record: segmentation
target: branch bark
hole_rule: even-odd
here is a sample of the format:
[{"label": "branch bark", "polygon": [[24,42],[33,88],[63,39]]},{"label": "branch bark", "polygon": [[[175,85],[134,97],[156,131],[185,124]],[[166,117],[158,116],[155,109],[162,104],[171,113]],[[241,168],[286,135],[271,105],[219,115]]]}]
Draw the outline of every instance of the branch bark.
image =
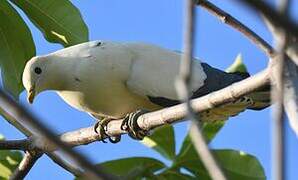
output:
[{"label": "branch bark", "polygon": [[24,178],[28,173],[31,169],[37,160],[41,157],[42,153],[34,151],[26,151],[24,156],[22,160],[17,168],[13,173],[10,178],[11,180],[15,180],[24,179]]},{"label": "branch bark", "polygon": [[22,139],[24,140],[6,140],[0,141],[0,149],[3,150],[23,150],[23,151],[27,150],[31,150],[33,149],[31,145],[31,141],[27,139]]}]

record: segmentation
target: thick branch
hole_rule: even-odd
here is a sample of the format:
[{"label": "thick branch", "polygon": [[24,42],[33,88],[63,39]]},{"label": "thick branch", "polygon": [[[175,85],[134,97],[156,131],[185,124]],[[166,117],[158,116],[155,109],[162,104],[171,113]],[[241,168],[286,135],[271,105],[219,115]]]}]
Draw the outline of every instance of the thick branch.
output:
[{"label": "thick branch", "polygon": [[234,28],[240,32],[246,37],[249,39],[257,46],[262,50],[270,57],[272,58],[275,54],[275,50],[263,39],[259,36],[253,31],[245,25],[235,18],[228,13],[216,6],[210,2],[206,0],[199,0],[198,2],[198,6],[199,5],[208,11],[215,16],[219,18],[222,22],[227,24]]},{"label": "thick branch", "polygon": [[[212,93],[202,97],[195,99],[191,101],[193,108],[195,112],[202,112],[235,100],[254,91],[267,85],[270,83],[270,74],[269,67],[261,72],[255,75],[225,88]],[[171,107],[167,108],[157,111],[145,114],[139,117],[138,122],[139,127],[145,130],[151,130],[162,125],[176,123],[180,121],[187,116],[187,112],[185,104],[181,104]],[[72,146],[76,146],[88,144],[108,137],[105,136],[103,137],[93,131],[93,126],[90,127],[84,128],[74,131],[65,133],[60,136],[60,140],[66,144]],[[109,123],[107,127],[107,134],[111,136],[119,135],[127,132],[121,130],[122,119],[119,120],[115,120]],[[55,147],[50,146],[47,142],[36,139],[35,145],[41,149],[47,151],[51,151],[55,150]]]},{"label": "thick branch", "polygon": [[11,180],[15,180],[24,179],[24,178],[28,173],[31,169],[37,160],[41,157],[42,153],[33,151],[29,152],[30,151],[26,151],[24,156],[22,160],[17,168],[11,176],[10,178]]}]

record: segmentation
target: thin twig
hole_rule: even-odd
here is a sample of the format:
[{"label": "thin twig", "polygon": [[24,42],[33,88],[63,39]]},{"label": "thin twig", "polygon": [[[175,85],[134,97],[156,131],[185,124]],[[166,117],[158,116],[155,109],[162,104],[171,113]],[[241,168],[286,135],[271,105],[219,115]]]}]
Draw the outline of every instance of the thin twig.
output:
[{"label": "thin twig", "polygon": [[186,0],[186,12],[185,21],[186,21],[185,25],[184,46],[184,53],[182,57],[182,60],[180,64],[180,72],[177,79],[177,87],[176,85],[177,92],[183,102],[186,102],[186,105],[188,116],[192,121],[192,126],[190,130],[190,136],[194,144],[196,150],[203,163],[212,179],[220,180],[224,180],[226,179],[218,164],[216,162],[212,154],[209,149],[207,144],[200,129],[199,119],[194,112],[193,108],[191,107],[190,98],[190,91],[192,72],[193,42],[194,30],[195,4],[193,0]]},{"label": "thin twig", "polygon": [[24,178],[28,173],[31,169],[37,160],[41,157],[42,153],[33,151],[26,151],[24,156],[18,167],[17,167],[13,173],[10,178],[10,180],[17,180],[24,179]]},{"label": "thin twig", "polygon": [[0,139],[0,149],[3,150],[24,150],[22,151],[28,150],[32,150],[31,147],[31,141],[27,139],[22,139],[24,140],[5,140],[1,141]]},{"label": "thin twig", "polygon": [[90,176],[90,178],[95,179],[108,179],[112,177],[112,176],[105,173],[99,168],[98,168],[94,166],[82,155],[73,150],[67,146],[57,138],[56,137],[53,132],[40,123],[37,119],[22,107],[14,101],[1,90],[0,93],[0,105],[5,112],[11,116],[15,117],[16,120],[21,122],[25,124],[38,133],[38,137],[39,136],[44,140],[42,141],[47,141],[51,144],[57,147],[74,162],[80,166],[81,168],[86,170],[86,174]]},{"label": "thin twig", "polygon": [[240,32],[246,37],[249,39],[257,46],[266,54],[271,58],[274,57],[275,53],[275,51],[270,44],[269,44],[263,39],[253,31],[245,25],[228,13],[218,7],[212,3],[207,0],[199,0],[198,2],[198,6],[199,5],[221,20],[222,22],[227,24],[234,28]]}]

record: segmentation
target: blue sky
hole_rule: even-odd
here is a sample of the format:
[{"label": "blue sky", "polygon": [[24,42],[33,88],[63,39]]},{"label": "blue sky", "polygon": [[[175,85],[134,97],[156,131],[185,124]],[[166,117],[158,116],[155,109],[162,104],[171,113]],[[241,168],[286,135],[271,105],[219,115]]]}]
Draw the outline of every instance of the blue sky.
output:
[{"label": "blue sky", "polygon": [[[182,50],[183,0],[153,0],[149,1],[129,0],[122,1],[118,0],[100,0],[86,1],[74,0],[73,2],[80,10],[85,21],[89,28],[90,40],[98,40],[96,39],[119,41],[139,41],[152,43],[173,50]],[[241,53],[250,73],[254,74],[266,67],[268,60],[266,56],[248,40],[235,30],[222,23],[202,9],[197,8],[198,12],[196,22],[196,39],[195,56],[211,65],[220,69],[224,69],[232,63],[237,54]],[[242,150],[256,156],[264,167],[267,177],[271,180],[271,129],[270,108],[260,112],[254,111],[247,111],[229,120],[211,144],[212,148],[220,149],[224,148]],[[69,106],[53,92],[44,92],[37,97],[33,105],[26,104],[26,93],[21,93],[21,102],[41,118],[43,122],[58,133],[73,130],[91,125],[95,122],[90,116],[74,109]],[[76,148],[96,162],[134,156],[148,156],[158,158],[165,161],[160,155],[136,141],[124,136],[119,144],[105,144],[97,142],[90,145]],[[250,27],[258,34],[271,43],[272,39],[270,34],[256,15],[233,1],[214,0],[213,2],[233,15]],[[35,165],[26,178],[27,179],[72,179],[72,175],[55,164],[44,155]],[[287,151],[287,178],[293,180],[297,178],[298,162],[298,143],[297,138],[287,125],[286,139]],[[62,48],[60,45],[48,43],[37,29],[26,19],[32,32],[37,48],[37,54],[46,54]],[[8,139],[22,138],[24,136],[0,117],[0,132]],[[180,146],[188,127],[188,122],[175,125],[177,140],[177,151]],[[298,2],[292,5],[292,11],[297,20]]]}]

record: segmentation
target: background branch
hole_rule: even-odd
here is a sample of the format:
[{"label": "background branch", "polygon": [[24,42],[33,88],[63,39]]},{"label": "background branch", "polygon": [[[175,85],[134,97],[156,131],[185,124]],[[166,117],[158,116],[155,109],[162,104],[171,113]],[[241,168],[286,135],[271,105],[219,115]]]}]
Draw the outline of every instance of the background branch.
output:
[{"label": "background branch", "polygon": [[17,180],[24,179],[24,178],[28,173],[31,169],[37,160],[41,157],[42,153],[34,151],[26,151],[24,156],[18,167],[17,167],[13,173],[10,178],[12,180]]},{"label": "background branch", "polygon": [[192,122],[190,132],[190,136],[193,142],[195,148],[198,155],[202,161],[209,174],[212,179],[221,180],[226,180],[225,176],[222,171],[209,149],[204,137],[201,131],[200,120],[199,116],[195,114],[190,102],[191,97],[190,92],[191,86],[193,50],[193,45],[195,30],[195,20],[194,22],[195,14],[195,0],[186,0],[185,16],[184,35],[184,52],[181,59],[180,66],[180,71],[177,77],[176,86],[176,90],[179,97],[182,102],[185,102],[185,106],[187,109],[187,116]]},{"label": "background branch", "polygon": [[31,144],[32,142],[28,139],[25,139],[21,140],[5,140],[1,141],[0,139],[0,150],[23,150],[23,151],[27,150],[31,150]]},{"label": "background branch", "polygon": [[[283,104],[284,100],[284,93],[285,87],[284,89],[285,80],[284,76],[285,72],[285,61],[288,60],[286,56],[286,51],[288,40],[288,32],[285,28],[279,33],[274,35],[276,45],[279,56],[277,56],[277,63],[275,71],[271,71],[273,77],[275,74],[275,80],[277,85],[276,88],[272,88],[271,92],[271,96],[273,100],[276,104],[273,110],[273,117],[272,115],[273,123],[273,153],[272,157],[273,157],[272,171],[273,177],[277,180],[281,180],[285,179],[285,137],[285,129],[284,106]],[[279,0],[279,13],[284,17],[288,16],[289,0]]]}]

